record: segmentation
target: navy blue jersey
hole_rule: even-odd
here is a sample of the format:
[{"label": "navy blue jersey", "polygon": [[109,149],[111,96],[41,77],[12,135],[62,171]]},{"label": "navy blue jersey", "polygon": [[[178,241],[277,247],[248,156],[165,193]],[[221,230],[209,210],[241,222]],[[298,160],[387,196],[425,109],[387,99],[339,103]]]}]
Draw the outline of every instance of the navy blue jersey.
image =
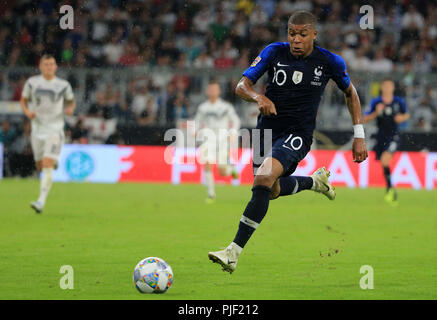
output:
[{"label": "navy blue jersey", "polygon": [[349,87],[350,81],[344,60],[339,56],[315,45],[313,52],[305,58],[295,58],[290,51],[290,44],[286,42],[275,42],[266,47],[243,74],[254,83],[267,71],[269,76],[265,95],[275,104],[277,115],[268,116],[260,115],[257,128],[262,129],[272,129],[273,137],[289,132],[299,133],[305,138],[312,141],[312,135],[315,128],[316,117],[320,101],[326,85],[329,79],[333,79],[342,91]]},{"label": "navy blue jersey", "polygon": [[378,136],[388,137],[392,137],[398,134],[398,124],[394,121],[395,116],[399,113],[407,113],[407,107],[404,99],[398,96],[394,96],[392,102],[388,104],[384,103],[381,96],[378,97],[371,100],[369,108],[365,112],[366,115],[373,113],[376,109],[376,106],[381,103],[385,106],[381,115],[377,117],[377,125],[379,130],[378,132]]}]

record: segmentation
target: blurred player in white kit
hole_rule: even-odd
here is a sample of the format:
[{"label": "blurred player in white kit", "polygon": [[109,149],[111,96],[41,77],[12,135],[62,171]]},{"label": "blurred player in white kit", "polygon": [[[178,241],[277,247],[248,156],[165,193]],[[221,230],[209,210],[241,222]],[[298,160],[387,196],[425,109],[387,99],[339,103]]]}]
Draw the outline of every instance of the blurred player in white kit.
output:
[{"label": "blurred player in white kit", "polygon": [[[233,106],[229,103],[220,98],[221,91],[219,83],[215,81],[211,81],[207,86],[206,93],[208,100],[199,105],[195,118],[196,129],[202,131],[199,133],[201,140],[203,136],[204,141],[200,148],[200,153],[201,159],[204,164],[204,182],[207,188],[208,194],[207,203],[213,203],[216,197],[214,185],[214,178],[212,169],[214,164],[218,165],[219,175],[226,176],[232,175],[235,180],[238,177],[235,169],[230,163],[229,158],[230,144],[230,139],[237,139],[237,134],[240,127],[240,120]],[[208,133],[213,133],[212,137]]]},{"label": "blurred player in white kit", "polygon": [[52,55],[42,55],[39,66],[41,74],[29,78],[24,85],[20,102],[25,116],[31,120],[31,143],[37,170],[42,173],[40,184],[40,192],[38,200],[31,203],[31,207],[38,213],[42,212],[52,184],[52,176],[54,168],[58,161],[65,138],[64,131],[64,113],[67,115],[73,115],[75,107],[75,103],[72,88],[68,81],[58,78],[55,74],[57,67],[55,59]]}]

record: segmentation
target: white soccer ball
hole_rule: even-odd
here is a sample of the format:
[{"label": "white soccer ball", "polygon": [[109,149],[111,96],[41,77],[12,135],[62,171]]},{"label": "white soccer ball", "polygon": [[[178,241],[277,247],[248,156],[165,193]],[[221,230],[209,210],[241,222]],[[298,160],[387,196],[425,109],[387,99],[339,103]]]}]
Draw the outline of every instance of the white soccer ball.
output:
[{"label": "white soccer ball", "polygon": [[133,280],[136,288],[142,293],[164,293],[171,287],[174,278],[172,269],[163,259],[155,257],[149,257],[140,261],[136,266],[134,270],[133,276]]}]

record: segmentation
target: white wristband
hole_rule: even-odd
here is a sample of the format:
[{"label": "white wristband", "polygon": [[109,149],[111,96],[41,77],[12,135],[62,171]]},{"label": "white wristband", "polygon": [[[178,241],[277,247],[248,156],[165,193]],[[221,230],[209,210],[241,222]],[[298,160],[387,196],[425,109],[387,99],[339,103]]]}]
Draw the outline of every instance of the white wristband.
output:
[{"label": "white wristband", "polygon": [[364,128],[362,124],[355,124],[357,125],[353,125],[354,133],[354,138],[360,138],[364,139],[365,137]]}]

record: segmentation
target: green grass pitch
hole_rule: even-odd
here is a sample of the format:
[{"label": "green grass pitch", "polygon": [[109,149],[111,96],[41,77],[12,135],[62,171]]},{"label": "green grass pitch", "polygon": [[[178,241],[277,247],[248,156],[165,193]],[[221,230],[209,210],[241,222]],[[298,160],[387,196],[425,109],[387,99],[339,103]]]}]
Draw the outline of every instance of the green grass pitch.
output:
[{"label": "green grass pitch", "polygon": [[[251,195],[250,186],[217,186],[217,202],[211,205],[204,202],[206,191],[201,185],[119,184],[54,183],[44,213],[37,215],[29,208],[29,202],[37,197],[39,189],[38,180],[1,180],[0,188],[0,299],[273,299],[437,299],[437,191],[399,190],[400,206],[391,208],[383,201],[384,189],[355,189],[337,188],[337,200],[331,202],[321,195],[309,191],[272,201],[266,217],[247,245],[239,261],[237,269],[232,275],[221,271],[220,267],[208,260],[207,253],[224,247],[233,239],[243,210]],[[164,258],[173,268],[175,279],[172,287],[165,295],[147,295],[138,293],[132,282],[132,271],[137,262],[148,255]],[[62,290],[59,285],[62,276],[59,272],[61,265],[71,265],[74,270],[74,290]],[[374,290],[360,289],[360,268],[364,265],[371,265],[374,271]]]}]

